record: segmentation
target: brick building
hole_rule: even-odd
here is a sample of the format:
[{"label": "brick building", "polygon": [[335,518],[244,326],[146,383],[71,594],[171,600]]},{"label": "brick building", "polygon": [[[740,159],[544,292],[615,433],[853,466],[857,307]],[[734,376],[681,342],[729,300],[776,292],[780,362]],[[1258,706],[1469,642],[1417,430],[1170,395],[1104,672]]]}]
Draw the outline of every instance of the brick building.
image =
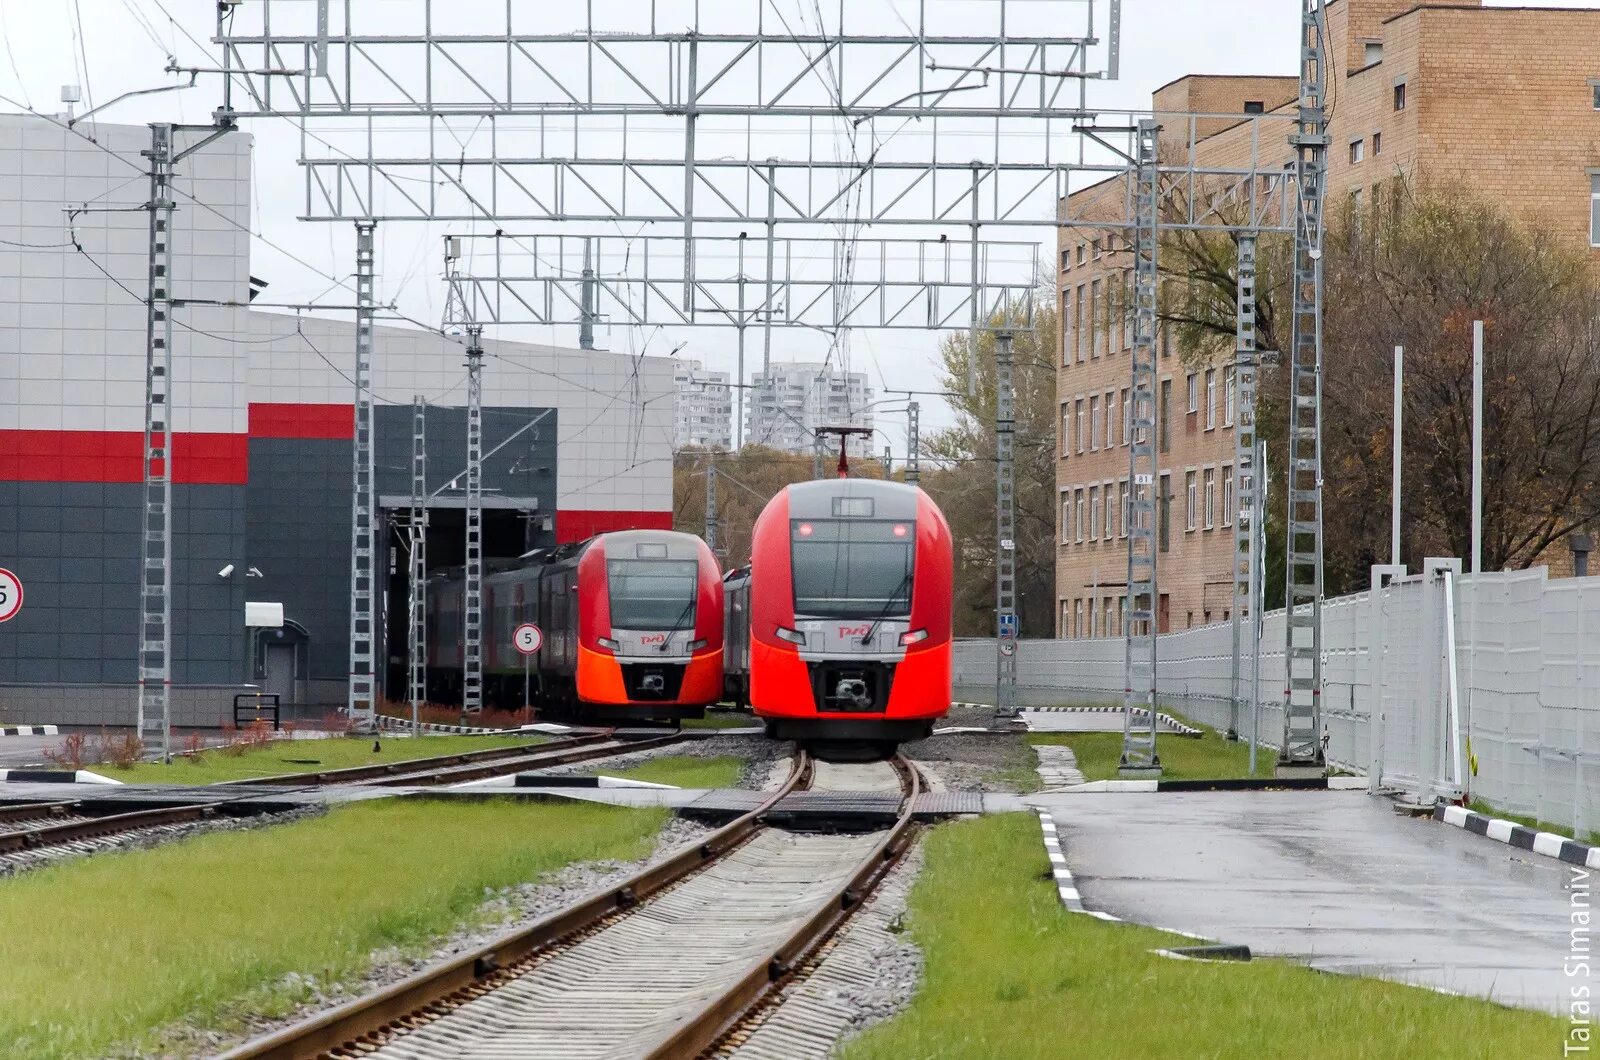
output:
[{"label": "brick building", "polygon": [[[1475,3],[1417,3],[1412,0],[1329,0],[1329,202],[1378,209],[1405,179],[1458,183],[1592,247],[1600,247],[1600,65],[1591,43],[1600,37],[1600,11],[1482,7]],[[1131,263],[1122,234],[1074,227],[1060,230],[1058,287],[1063,325],[1059,388],[1057,636],[1119,635],[1126,588],[1127,421],[1131,342]],[[1231,617],[1235,399],[1231,349],[1219,349],[1208,364],[1186,365],[1164,327],[1158,338],[1157,432],[1160,469],[1157,520],[1161,572],[1160,628],[1167,632]],[[1163,151],[1194,149],[1203,165],[1293,163],[1288,142],[1256,143],[1250,114],[1293,114],[1298,88],[1296,77],[1188,75],[1155,91],[1152,106],[1164,124]],[[1122,218],[1126,190],[1117,178],[1074,193],[1069,212],[1080,217]],[[1192,123],[1190,113],[1216,115]]]}]

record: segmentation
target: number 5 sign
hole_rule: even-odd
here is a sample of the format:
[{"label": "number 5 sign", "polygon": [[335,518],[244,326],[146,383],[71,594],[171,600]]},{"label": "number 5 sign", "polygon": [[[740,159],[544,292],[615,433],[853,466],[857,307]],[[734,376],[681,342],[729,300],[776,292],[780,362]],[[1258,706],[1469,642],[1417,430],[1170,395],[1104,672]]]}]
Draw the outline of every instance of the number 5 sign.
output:
[{"label": "number 5 sign", "polygon": [[0,567],[0,622],[8,621],[19,613],[23,603],[24,591],[20,578],[9,570]]}]

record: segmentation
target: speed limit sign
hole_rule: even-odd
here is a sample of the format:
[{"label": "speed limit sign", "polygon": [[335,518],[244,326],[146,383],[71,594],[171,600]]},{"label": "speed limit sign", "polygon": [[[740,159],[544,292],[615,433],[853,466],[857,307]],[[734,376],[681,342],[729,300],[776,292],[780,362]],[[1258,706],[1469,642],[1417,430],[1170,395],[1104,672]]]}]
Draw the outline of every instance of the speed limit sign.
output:
[{"label": "speed limit sign", "polygon": [[22,583],[19,577],[9,570],[0,567],[0,623],[14,618],[20,611],[23,603],[24,592]]},{"label": "speed limit sign", "polygon": [[530,623],[520,624],[515,630],[513,637],[514,645],[519,652],[525,655],[532,655],[537,653],[542,642],[542,633],[537,625]]}]

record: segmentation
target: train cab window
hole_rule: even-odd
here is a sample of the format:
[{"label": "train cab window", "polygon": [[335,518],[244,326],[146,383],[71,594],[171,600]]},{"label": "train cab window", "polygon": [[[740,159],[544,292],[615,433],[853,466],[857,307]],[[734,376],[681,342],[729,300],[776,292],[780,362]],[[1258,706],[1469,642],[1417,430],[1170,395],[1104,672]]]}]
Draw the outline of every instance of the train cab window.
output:
[{"label": "train cab window", "polygon": [[796,616],[838,618],[871,618],[909,614],[914,560],[915,524],[909,520],[794,520],[791,525],[792,563]]},{"label": "train cab window", "polygon": [[613,629],[650,630],[690,628],[694,624],[698,592],[698,564],[695,560],[619,559],[606,562],[610,593],[610,616]]}]

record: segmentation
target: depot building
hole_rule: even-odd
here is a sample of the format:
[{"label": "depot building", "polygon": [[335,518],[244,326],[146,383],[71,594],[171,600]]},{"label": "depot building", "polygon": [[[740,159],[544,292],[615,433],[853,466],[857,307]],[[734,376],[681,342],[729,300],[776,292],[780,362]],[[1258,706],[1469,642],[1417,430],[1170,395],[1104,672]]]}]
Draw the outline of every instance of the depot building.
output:
[{"label": "depot building", "polygon": [[[0,625],[0,721],[131,725],[135,716],[143,487],[149,230],[146,127],[96,124],[71,131],[43,117],[0,115],[0,558],[24,588],[25,604]],[[250,306],[271,300],[271,262],[251,267],[252,137],[235,131],[178,163],[172,240],[174,312],[172,406],[172,701],[176,725],[216,725],[241,687],[261,684],[307,711],[344,705],[347,695],[352,503],[354,320]],[[611,529],[671,527],[672,366],[665,360],[493,340],[483,343],[484,545],[488,561]],[[382,642],[380,677],[387,698],[405,696],[407,568],[400,527],[411,504],[415,397],[423,397],[431,570],[463,563],[467,376],[462,342],[407,325],[375,328],[373,378]],[[247,630],[246,602],[282,604],[282,628]],[[353,225],[331,225],[333,244],[353,272]],[[380,270],[385,236],[415,246],[421,226],[394,226],[378,228]],[[437,282],[437,266],[424,264],[415,282]],[[354,295],[342,287],[323,300],[350,304]],[[380,274],[376,298],[390,297]]]}]

